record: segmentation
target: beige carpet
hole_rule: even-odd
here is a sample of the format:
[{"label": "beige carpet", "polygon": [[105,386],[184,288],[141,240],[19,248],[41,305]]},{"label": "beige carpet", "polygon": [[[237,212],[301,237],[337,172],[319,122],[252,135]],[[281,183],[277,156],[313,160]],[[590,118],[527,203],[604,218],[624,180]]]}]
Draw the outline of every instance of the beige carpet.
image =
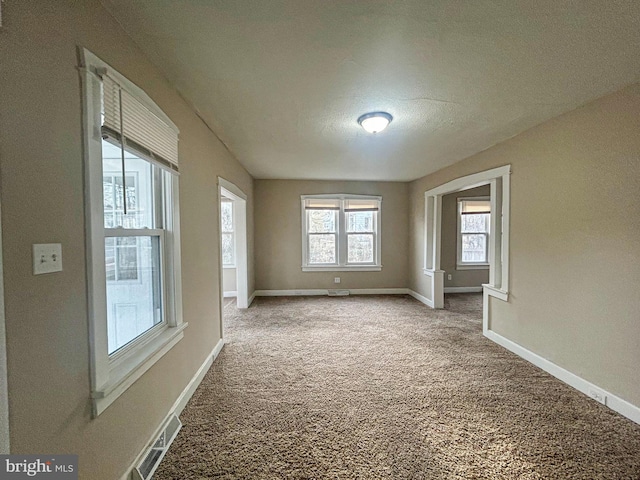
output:
[{"label": "beige carpet", "polygon": [[183,413],[184,426],[155,475],[155,479],[586,479],[640,479],[640,426],[607,409],[481,336],[481,297],[475,294],[448,295],[447,310],[433,311],[407,296],[381,296],[260,298],[246,311],[237,311],[233,305],[225,306],[228,342]]}]

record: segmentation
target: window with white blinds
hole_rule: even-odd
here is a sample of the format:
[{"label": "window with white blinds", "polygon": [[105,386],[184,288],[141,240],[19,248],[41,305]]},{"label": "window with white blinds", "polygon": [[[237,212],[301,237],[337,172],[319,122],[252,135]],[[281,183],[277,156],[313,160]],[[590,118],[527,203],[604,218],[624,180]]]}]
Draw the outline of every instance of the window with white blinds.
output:
[{"label": "window with white blinds", "polygon": [[491,211],[489,197],[482,197],[480,198],[458,198],[457,245],[457,269],[480,268],[488,268],[489,262],[489,254],[490,217]]},{"label": "window with white blinds", "polygon": [[380,270],[380,209],[382,198],[378,196],[342,195],[302,195],[303,243],[303,271],[309,271],[326,269],[341,270]]},{"label": "window with white blinds", "polygon": [[90,339],[92,364],[91,391],[94,416],[98,415],[183,337],[185,325],[182,320],[179,222],[178,129],[147,94],[90,52],[83,50],[81,67],[84,97],[86,193],[87,239],[89,261],[91,318]]},{"label": "window with white blinds", "polygon": [[126,89],[110,76],[108,72],[102,76],[103,86],[103,105],[104,115],[102,129],[103,134],[123,143],[130,149],[165,168],[174,171],[178,171],[178,134],[176,130],[147,107]]}]

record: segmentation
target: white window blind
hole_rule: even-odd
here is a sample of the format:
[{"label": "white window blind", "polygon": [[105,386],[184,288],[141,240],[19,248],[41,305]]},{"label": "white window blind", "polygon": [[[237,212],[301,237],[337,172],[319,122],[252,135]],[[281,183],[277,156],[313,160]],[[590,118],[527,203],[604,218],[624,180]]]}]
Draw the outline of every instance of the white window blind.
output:
[{"label": "white window blind", "polygon": [[106,74],[102,76],[103,84],[103,104],[104,114],[102,130],[104,136],[112,136],[120,142],[158,164],[163,168],[178,172],[178,134],[173,127],[169,125],[156,115],[133,95],[119,85],[117,81]]},{"label": "white window blind", "polygon": [[304,200],[306,210],[340,210],[340,200],[336,199],[320,199],[322,198],[315,199],[313,198]]},{"label": "white window blind", "polygon": [[490,214],[490,201],[486,200],[460,200],[461,205],[460,212],[462,215],[469,214]]},{"label": "white window blind", "polygon": [[370,200],[350,199],[346,199],[345,202],[345,212],[367,212],[378,211],[379,207],[378,208],[379,202],[378,200]]}]

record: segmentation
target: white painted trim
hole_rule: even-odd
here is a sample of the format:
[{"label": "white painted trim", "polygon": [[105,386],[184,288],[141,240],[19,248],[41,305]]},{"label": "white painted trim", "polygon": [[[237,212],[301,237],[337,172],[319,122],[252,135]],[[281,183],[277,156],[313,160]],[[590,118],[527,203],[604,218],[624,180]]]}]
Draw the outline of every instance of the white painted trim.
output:
[{"label": "white painted trim", "polygon": [[225,291],[227,292],[223,292],[223,297],[226,298],[237,297],[237,291]]},{"label": "white painted trim", "polygon": [[[254,295],[258,297],[289,296],[317,296],[328,295],[329,289],[300,289],[296,290],[256,290]],[[406,288],[375,288],[371,289],[340,289],[343,290],[349,290],[349,293],[353,295],[403,295],[410,294],[410,291]]]},{"label": "white painted trim", "polygon": [[0,220],[0,454],[10,454],[10,448],[9,409],[8,388],[8,374],[6,358],[6,341],[5,318],[3,274],[2,239],[2,229]]},{"label": "white painted trim", "polygon": [[404,295],[408,294],[408,288],[373,288],[371,289],[349,289],[350,294],[355,295]]},{"label": "white painted trim", "polygon": [[143,457],[148,451],[150,446],[155,442],[166,423],[169,418],[174,414],[179,417],[180,415],[202,381],[204,377],[224,346],[224,342],[221,338],[217,343],[213,349],[199,368],[173,404],[169,411],[150,437],[145,446],[120,479],[121,480],[131,480],[131,475],[134,468],[139,464]]},{"label": "white painted trim", "polygon": [[255,290],[249,298],[248,301],[248,306],[250,306],[253,302],[255,299],[256,295],[256,291]]},{"label": "white painted trim", "polygon": [[408,289],[407,293],[411,296],[417,300],[430,307],[430,308],[434,308],[434,306],[433,301],[432,301],[425,297],[410,289]]},{"label": "white painted trim", "polygon": [[[425,254],[424,273],[433,277],[431,288],[431,294],[435,308],[442,308],[444,304],[444,283],[440,273],[441,233],[441,213],[443,195],[453,193],[483,185],[489,184],[491,188],[491,235],[489,235],[489,283],[496,290],[508,293],[509,275],[509,228],[510,206],[510,183],[511,165],[504,166],[458,178],[425,192]],[[501,299],[503,295],[490,294]]]},{"label": "white painted trim", "polygon": [[346,266],[339,266],[317,267],[307,267],[303,266],[302,269],[303,272],[340,272],[357,271],[361,272],[368,271],[382,271],[382,265],[376,266]]},{"label": "white painted trim", "polygon": [[[236,268],[237,308],[248,308],[249,304],[248,297],[248,248],[247,205],[247,195],[237,186],[221,177],[218,177],[218,212],[220,218],[220,204],[222,196],[229,198],[234,202],[235,230]],[[219,258],[219,262],[221,266],[219,274],[220,288],[220,296],[224,299],[223,284],[222,248],[220,240]],[[224,328],[222,316],[222,302],[220,302],[220,330],[222,338],[224,338]]]},{"label": "white painted trim", "polygon": [[497,289],[491,285],[487,284],[482,284],[483,292],[485,292],[489,295],[499,299],[506,302],[508,301],[509,293],[509,292],[501,290],[502,289]]},{"label": "white painted trim", "polygon": [[211,366],[218,356],[224,346],[224,340],[220,339],[215,346],[211,353],[207,357],[194,376],[173,405],[172,410],[167,417],[174,413],[178,416],[180,416],[186,405],[193,395]]},{"label": "white painted trim", "polygon": [[479,293],[483,292],[483,287],[481,286],[477,286],[479,287],[444,287],[444,293]]},{"label": "white painted trim", "polygon": [[606,406],[635,422],[640,424],[640,408],[588,381],[544,358],[528,350],[522,346],[490,330],[483,333],[485,336],[491,340],[550,374],[584,394],[590,397],[590,392],[594,390],[602,392],[607,397]]},{"label": "white painted trim", "polygon": [[328,295],[328,289],[301,289],[299,290],[256,290],[254,294],[257,297],[289,296],[315,296]]}]

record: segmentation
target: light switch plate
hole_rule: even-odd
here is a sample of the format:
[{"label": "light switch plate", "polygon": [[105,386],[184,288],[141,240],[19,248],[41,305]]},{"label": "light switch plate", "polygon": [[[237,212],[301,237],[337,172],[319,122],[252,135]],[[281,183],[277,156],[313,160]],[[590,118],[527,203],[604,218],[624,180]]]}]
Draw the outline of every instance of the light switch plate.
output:
[{"label": "light switch plate", "polygon": [[33,271],[34,275],[56,272],[62,271],[62,249],[61,244],[33,244]]}]

